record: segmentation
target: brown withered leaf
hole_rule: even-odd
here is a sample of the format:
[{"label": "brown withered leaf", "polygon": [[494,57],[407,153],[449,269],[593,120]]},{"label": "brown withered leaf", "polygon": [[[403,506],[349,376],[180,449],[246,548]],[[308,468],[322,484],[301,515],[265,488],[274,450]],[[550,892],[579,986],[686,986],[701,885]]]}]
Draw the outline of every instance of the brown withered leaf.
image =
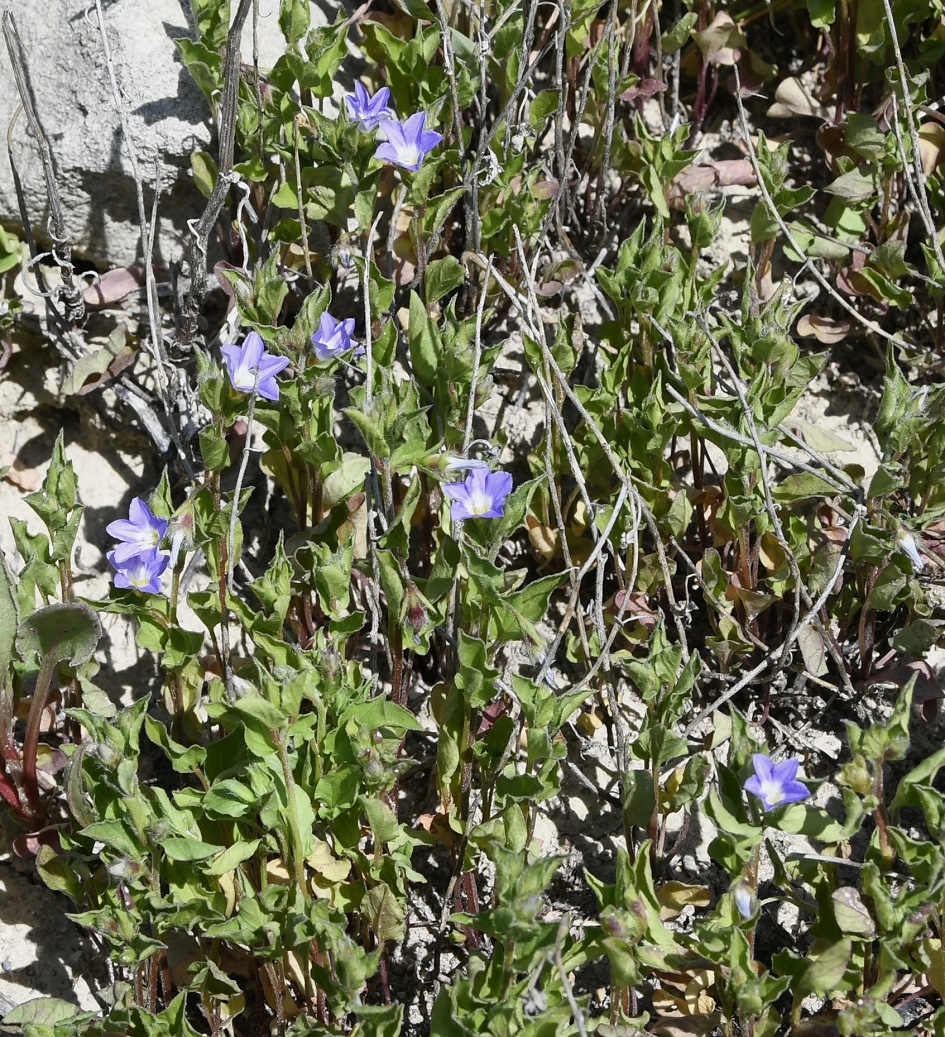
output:
[{"label": "brown withered leaf", "polygon": [[815,99],[796,77],[788,77],[778,85],[775,95],[775,101],[769,108],[767,114],[772,118],[812,117],[824,121],[829,120],[829,113],[825,106]]},{"label": "brown withered leaf", "polygon": [[803,337],[814,337],[820,342],[826,344],[833,344],[843,342],[852,329],[852,322],[843,319],[837,320],[814,314],[805,314],[799,320],[797,326],[797,333]]},{"label": "brown withered leaf", "polygon": [[678,916],[687,905],[706,907],[711,903],[711,894],[708,888],[704,886],[687,884],[676,881],[670,881],[665,883],[656,890],[657,898],[660,904],[660,917],[664,921]]},{"label": "brown withered leaf", "polygon": [[918,131],[919,141],[919,152],[924,173],[928,177],[940,166],[945,158],[945,126],[935,121],[928,121],[921,124]]},{"label": "brown withered leaf", "polygon": [[6,449],[0,449],[0,477],[24,492],[32,492],[39,488],[42,481],[41,473],[35,469],[27,467],[16,456]]},{"label": "brown withered leaf", "polygon": [[99,310],[115,304],[145,283],[144,268],[138,264],[107,271],[99,277],[97,281],[84,290],[83,297],[86,307],[91,310]]},{"label": "brown withered leaf", "polygon": [[708,163],[702,163],[688,166],[676,176],[669,186],[667,193],[669,203],[676,208],[685,208],[685,197],[698,193],[705,193],[720,187],[731,186],[753,186],[757,180],[749,159],[738,159],[720,160]]},{"label": "brown withered leaf", "polygon": [[63,392],[67,395],[85,395],[109,383],[132,365],[137,357],[137,349],[127,343],[127,327],[122,323],[112,332],[104,346],[96,352],[84,355],[78,359],[64,381]]},{"label": "brown withered leaf", "polygon": [[705,30],[692,32],[692,37],[707,63],[715,65],[734,65],[740,53],[747,45],[747,41],[730,15],[721,11]]},{"label": "brown withered leaf", "polygon": [[647,630],[655,629],[660,614],[650,606],[647,597],[644,593],[637,591],[630,592],[628,596],[627,591],[618,591],[605,606],[605,613],[610,614],[619,614],[622,608],[624,621],[630,618],[638,620],[643,628]]},{"label": "brown withered leaf", "polygon": [[541,523],[536,517],[529,515],[526,518],[527,533],[531,548],[542,566],[546,566],[557,556],[561,554],[560,539],[558,531],[552,527]]}]

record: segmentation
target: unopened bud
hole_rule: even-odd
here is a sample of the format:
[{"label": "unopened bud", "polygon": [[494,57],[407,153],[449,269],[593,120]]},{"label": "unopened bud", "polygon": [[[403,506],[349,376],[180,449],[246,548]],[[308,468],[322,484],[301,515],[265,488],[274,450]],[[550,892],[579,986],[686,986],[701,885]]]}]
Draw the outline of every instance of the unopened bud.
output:
[{"label": "unopened bud", "polygon": [[743,919],[748,920],[754,915],[757,909],[757,899],[754,892],[746,883],[742,882],[737,885],[733,891],[733,898],[736,908]]},{"label": "unopened bud", "polygon": [[424,607],[422,597],[413,581],[408,581],[405,600],[406,608],[406,619],[415,632],[420,633],[429,622],[427,613]]}]

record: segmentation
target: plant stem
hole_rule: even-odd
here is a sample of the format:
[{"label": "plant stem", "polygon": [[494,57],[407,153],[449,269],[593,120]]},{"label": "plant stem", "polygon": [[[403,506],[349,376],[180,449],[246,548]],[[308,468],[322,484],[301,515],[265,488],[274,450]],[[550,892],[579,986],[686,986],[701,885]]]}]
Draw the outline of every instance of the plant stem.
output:
[{"label": "plant stem", "polygon": [[23,747],[22,765],[23,783],[28,803],[33,813],[38,816],[40,812],[40,801],[37,779],[36,762],[42,714],[47,700],[54,673],[60,658],[55,652],[48,652],[43,657],[29,711],[26,732]]}]

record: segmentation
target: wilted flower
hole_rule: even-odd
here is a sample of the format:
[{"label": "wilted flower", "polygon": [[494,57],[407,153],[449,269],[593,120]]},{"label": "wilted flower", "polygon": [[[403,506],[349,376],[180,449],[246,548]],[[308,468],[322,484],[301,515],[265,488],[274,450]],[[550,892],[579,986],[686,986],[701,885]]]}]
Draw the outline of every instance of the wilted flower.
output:
[{"label": "wilted flower", "polygon": [[799,764],[796,759],[788,759],[777,765],[765,754],[754,754],[752,758],[755,772],[744,784],[745,790],[759,798],[765,811],[769,811],[781,805],[797,802],[809,797],[810,791],[802,782],[795,780]]},{"label": "wilted flower", "polygon": [[457,520],[480,517],[487,518],[503,517],[504,513],[504,503],[512,488],[512,477],[506,472],[489,472],[487,468],[478,468],[473,469],[463,482],[444,485],[443,490],[452,499],[451,514],[452,520]]},{"label": "wilted flower", "polygon": [[258,396],[269,401],[277,401],[279,397],[279,388],[274,376],[290,365],[289,358],[276,356],[267,352],[261,336],[256,331],[250,331],[241,346],[235,345],[226,345],[221,347],[231,384],[237,391],[249,393],[255,389]]},{"label": "wilted flower", "polygon": [[375,129],[382,122],[393,118],[394,114],[388,106],[390,92],[387,87],[380,88],[372,97],[361,83],[356,83],[353,95],[346,95],[345,102],[351,119],[357,121],[361,130],[369,132]]},{"label": "wilted flower", "polygon": [[168,527],[168,520],[156,517],[145,502],[137,497],[132,500],[129,510],[129,518],[113,521],[106,526],[106,531],[113,537],[121,541],[109,555],[117,560],[116,566],[121,564],[130,557],[156,549],[165,535]]},{"label": "wilted flower", "polygon": [[897,545],[898,549],[904,553],[909,559],[915,573],[919,573],[923,571],[926,564],[919,551],[919,543],[916,538],[912,533],[906,532],[900,538]]},{"label": "wilted flower", "polygon": [[443,138],[442,134],[425,128],[426,112],[421,112],[413,115],[404,121],[393,119],[385,120],[379,128],[380,135],[385,138],[385,142],[379,145],[375,152],[375,157],[414,171],[418,170],[425,157]]},{"label": "wilted flower", "polygon": [[172,518],[169,527],[169,535],[171,539],[170,556],[170,565],[172,569],[176,567],[181,549],[192,549],[194,542],[194,528],[195,522],[194,505],[189,498]]},{"label": "wilted flower", "polygon": [[450,472],[468,470],[489,470],[489,466],[487,462],[479,459],[469,458],[464,458],[459,455],[444,455],[444,462],[441,469],[445,472]]},{"label": "wilted flower", "polygon": [[149,593],[161,593],[161,576],[168,566],[169,558],[167,554],[154,549],[136,554],[121,560],[116,557],[117,549],[107,553],[107,558],[116,570],[114,581],[116,587],[121,588],[134,589]]},{"label": "wilted flower", "polygon": [[327,312],[323,312],[320,318],[319,327],[311,339],[317,359],[326,362],[356,348],[355,356],[364,351],[351,336],[355,326],[355,320],[351,318],[339,321]]}]

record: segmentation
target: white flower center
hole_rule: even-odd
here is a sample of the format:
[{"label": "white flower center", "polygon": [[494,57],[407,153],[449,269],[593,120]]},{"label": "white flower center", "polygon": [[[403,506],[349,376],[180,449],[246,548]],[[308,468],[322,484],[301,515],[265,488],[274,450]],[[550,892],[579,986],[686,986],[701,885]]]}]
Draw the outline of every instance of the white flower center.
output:
[{"label": "white flower center", "polygon": [[248,367],[240,365],[237,370],[236,375],[236,386],[241,390],[249,391],[253,389],[256,381],[256,367]]},{"label": "white flower center", "polygon": [[128,577],[133,586],[140,589],[151,582],[151,577],[146,565],[140,565],[133,570],[129,572]]},{"label": "white flower center", "polygon": [[470,511],[475,515],[480,516],[492,509],[493,503],[490,495],[483,491],[474,491],[470,494],[469,501]]},{"label": "white flower center", "polygon": [[781,802],[784,797],[784,791],[782,785],[775,780],[761,781],[761,790],[767,802],[773,806]]},{"label": "white flower center", "polygon": [[401,153],[401,161],[405,166],[418,165],[421,159],[419,146],[415,144],[411,144],[404,147]]}]

